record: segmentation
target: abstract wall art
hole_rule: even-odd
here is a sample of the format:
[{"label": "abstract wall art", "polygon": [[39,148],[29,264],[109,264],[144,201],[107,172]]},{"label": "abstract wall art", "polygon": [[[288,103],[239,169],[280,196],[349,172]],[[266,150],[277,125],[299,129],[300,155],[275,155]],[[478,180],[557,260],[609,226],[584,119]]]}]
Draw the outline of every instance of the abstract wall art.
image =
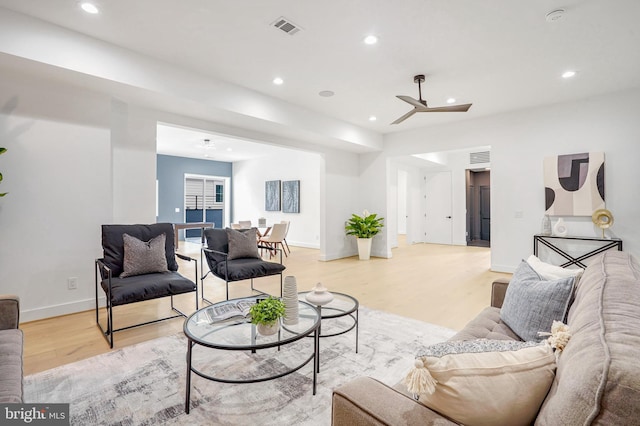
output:
[{"label": "abstract wall art", "polygon": [[283,206],[282,211],[286,213],[300,213],[300,180],[295,180],[293,181],[284,181],[282,190]]},{"label": "abstract wall art", "polygon": [[265,211],[281,211],[280,186],[281,180],[275,180],[273,181],[265,181]]},{"label": "abstract wall art", "polygon": [[604,163],[604,152],[592,152],[576,154],[562,155],[544,158],[545,209],[547,215],[564,216],[591,216],[594,211],[605,208]]}]

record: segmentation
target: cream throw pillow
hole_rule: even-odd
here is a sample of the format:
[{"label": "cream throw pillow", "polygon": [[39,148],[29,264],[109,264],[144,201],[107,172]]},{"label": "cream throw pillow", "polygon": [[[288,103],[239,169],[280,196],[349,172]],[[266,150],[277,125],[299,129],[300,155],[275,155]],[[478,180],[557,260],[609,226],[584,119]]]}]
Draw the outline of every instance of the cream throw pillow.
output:
[{"label": "cream throw pillow", "polygon": [[406,382],[409,392],[419,395],[419,402],[457,422],[470,426],[481,425],[531,425],[555,377],[556,359],[552,347],[544,343],[479,339],[467,341],[451,341],[431,346],[416,358],[416,367],[407,375]]},{"label": "cream throw pillow", "polygon": [[564,268],[544,262],[534,255],[530,255],[526,261],[539,275],[547,280],[554,280],[571,277],[575,277],[574,286],[577,285],[579,278],[581,277],[584,270],[580,268],[576,269],[572,269]]}]

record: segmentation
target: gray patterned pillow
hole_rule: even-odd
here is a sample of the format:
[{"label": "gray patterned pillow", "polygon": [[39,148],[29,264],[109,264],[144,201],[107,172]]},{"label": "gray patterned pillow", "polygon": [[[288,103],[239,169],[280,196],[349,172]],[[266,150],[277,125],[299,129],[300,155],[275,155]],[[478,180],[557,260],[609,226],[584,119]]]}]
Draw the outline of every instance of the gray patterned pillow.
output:
[{"label": "gray patterned pillow", "polygon": [[553,321],[564,321],[568,309],[574,286],[575,277],[570,277],[554,280],[544,280],[524,259],[518,267],[510,281],[500,313],[501,319],[523,340],[539,341],[543,339],[538,333],[550,331]]},{"label": "gray patterned pillow", "polygon": [[231,260],[241,258],[260,258],[260,256],[257,245],[257,238],[256,229],[252,228],[247,230],[240,231],[227,228],[228,246],[228,260]]},{"label": "gray patterned pillow", "polygon": [[165,249],[166,237],[165,233],[156,236],[147,243],[125,233],[123,234],[124,250],[123,271],[120,276],[120,278],[151,273],[162,272],[168,272],[168,268]]}]

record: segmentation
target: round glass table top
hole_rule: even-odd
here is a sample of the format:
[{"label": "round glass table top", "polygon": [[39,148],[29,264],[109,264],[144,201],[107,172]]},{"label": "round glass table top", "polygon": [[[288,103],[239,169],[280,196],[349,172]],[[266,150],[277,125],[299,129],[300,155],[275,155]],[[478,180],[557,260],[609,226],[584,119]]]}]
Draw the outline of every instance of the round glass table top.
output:
[{"label": "round glass table top", "polygon": [[237,306],[245,308],[265,296],[254,296],[246,298],[234,299],[217,303],[198,310],[186,319],[183,328],[186,336],[200,345],[221,349],[236,350],[257,349],[277,346],[300,339],[308,335],[320,325],[320,316],[318,311],[315,307],[304,301],[298,301],[298,322],[294,324],[285,324],[280,320],[280,331],[274,335],[264,336],[257,333],[256,326],[251,323],[250,315],[244,316],[240,313],[227,319],[220,319]]}]

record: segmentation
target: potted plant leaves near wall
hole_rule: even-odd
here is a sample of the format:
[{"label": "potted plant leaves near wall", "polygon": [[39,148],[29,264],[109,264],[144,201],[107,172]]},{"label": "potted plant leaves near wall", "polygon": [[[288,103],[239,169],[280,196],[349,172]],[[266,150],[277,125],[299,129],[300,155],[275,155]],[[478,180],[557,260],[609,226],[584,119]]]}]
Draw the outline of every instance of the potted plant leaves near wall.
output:
[{"label": "potted plant leaves near wall", "polygon": [[[4,154],[7,151],[6,148],[0,147],[0,154]],[[3,197],[8,194],[6,193],[0,193],[0,197]],[[0,183],[3,179],[3,176],[1,172],[0,175]]]},{"label": "potted plant leaves near wall", "polygon": [[262,335],[268,335],[275,334],[279,329],[280,323],[279,319],[285,315],[285,307],[284,302],[279,299],[269,296],[268,298],[261,300],[250,308],[251,322],[257,325],[257,331]]},{"label": "potted plant leaves near wall", "polygon": [[360,260],[368,260],[370,256],[372,242],[372,238],[379,233],[383,226],[384,218],[378,218],[376,213],[372,214],[365,210],[362,217],[355,214],[348,220],[345,226],[346,235],[354,235],[357,239],[358,251]]}]

